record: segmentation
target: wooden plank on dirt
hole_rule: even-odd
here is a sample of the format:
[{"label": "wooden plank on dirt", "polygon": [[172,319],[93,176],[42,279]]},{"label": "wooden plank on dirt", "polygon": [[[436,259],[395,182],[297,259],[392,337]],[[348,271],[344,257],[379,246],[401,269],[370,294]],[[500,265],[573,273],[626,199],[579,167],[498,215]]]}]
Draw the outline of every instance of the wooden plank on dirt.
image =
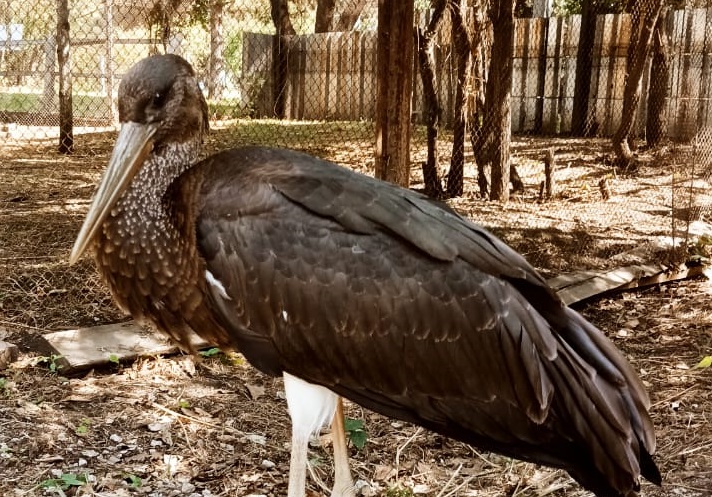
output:
[{"label": "wooden plank on dirt", "polygon": [[[55,362],[63,374],[107,364],[112,361],[128,361],[144,356],[166,355],[176,353],[179,349],[166,338],[159,333],[150,331],[138,325],[132,321],[120,323],[70,330],[59,331],[47,334],[41,338],[46,342],[47,353],[58,356]],[[190,341],[196,349],[204,348],[210,345],[195,334]]]},{"label": "wooden plank on dirt", "polygon": [[626,266],[607,271],[597,272],[587,271],[583,273],[581,278],[577,280],[574,276],[569,276],[571,283],[557,289],[557,293],[562,300],[568,305],[587,299],[599,294],[620,288],[642,278],[654,276],[665,271],[665,267],[658,265],[641,265]]}]

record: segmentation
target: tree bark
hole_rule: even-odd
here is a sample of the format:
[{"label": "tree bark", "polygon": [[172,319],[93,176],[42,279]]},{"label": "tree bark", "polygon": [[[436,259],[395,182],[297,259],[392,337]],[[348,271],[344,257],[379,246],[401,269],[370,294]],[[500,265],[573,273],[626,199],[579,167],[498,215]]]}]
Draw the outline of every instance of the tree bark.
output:
[{"label": "tree bark", "polygon": [[[353,30],[368,0],[350,0],[344,3],[348,5],[340,15],[335,27],[335,31],[340,32]],[[405,1],[410,2],[410,0]]]},{"label": "tree bark", "polygon": [[379,0],[378,10],[377,60],[376,140],[375,165],[376,177],[405,187],[409,186],[409,164],[411,102],[413,70],[413,34],[414,0]]},{"label": "tree bark", "polygon": [[272,73],[273,83],[273,94],[274,102],[273,107],[275,117],[281,119],[285,117],[286,113],[286,105],[288,93],[288,58],[289,36],[296,34],[290,18],[288,7],[287,0],[270,0],[271,8],[271,16],[276,30],[276,34],[273,40]]},{"label": "tree bark", "polygon": [[470,138],[478,171],[478,183],[480,196],[485,199],[488,195],[489,186],[485,170],[485,166],[490,157],[491,137],[484,131],[484,123],[487,115],[486,102],[486,94],[487,68],[489,64],[490,52],[492,41],[491,23],[487,22],[487,14],[484,3],[478,1],[472,11],[473,15],[472,23],[473,83],[474,104],[469,107]]},{"label": "tree bark", "polygon": [[464,185],[464,150],[467,122],[467,115],[466,90],[470,76],[471,60],[470,48],[471,44],[467,29],[467,23],[466,19],[467,9],[461,0],[451,0],[452,38],[457,70],[457,82],[454,105],[455,113],[453,125],[453,143],[450,168],[448,173],[447,190],[448,197],[457,197],[463,195]]},{"label": "tree bark", "polygon": [[225,46],[222,20],[223,18],[224,0],[210,0],[210,47],[208,92],[208,96],[213,99],[221,99],[225,88],[224,83],[225,72],[224,53]]},{"label": "tree bark", "polygon": [[485,120],[485,132],[491,136],[490,146],[491,180],[490,199],[504,201],[509,200],[511,121],[511,94],[513,63],[514,27],[514,0],[497,0],[492,2],[490,12],[493,28],[493,45],[486,91],[486,103],[488,111]]},{"label": "tree bark", "polygon": [[336,0],[318,0],[317,5],[315,18],[315,33],[323,33],[331,31],[334,17]]},{"label": "tree bark", "polygon": [[434,0],[432,5],[433,11],[430,21],[424,33],[419,28],[416,32],[420,72],[423,88],[423,97],[425,113],[425,121],[427,132],[427,159],[423,166],[423,174],[426,194],[435,198],[442,198],[444,193],[439,174],[439,156],[437,147],[439,130],[440,118],[442,111],[436,89],[436,77],[434,69],[435,63],[433,51],[433,42],[448,0]]},{"label": "tree bark", "polygon": [[574,98],[573,102],[571,132],[575,136],[589,136],[594,130],[594,124],[590,118],[588,108],[594,45],[598,7],[598,1],[581,1],[581,24],[577,55],[575,78]]},{"label": "tree bark", "polygon": [[63,154],[69,154],[73,152],[74,145],[73,136],[72,80],[71,73],[70,48],[70,35],[69,12],[68,0],[58,0],[57,5],[57,55],[59,72],[59,142],[58,151]]},{"label": "tree bark", "polygon": [[666,135],[667,127],[667,117],[665,111],[667,107],[668,91],[668,84],[670,72],[670,53],[668,25],[668,7],[663,7],[655,25],[652,43],[652,61],[649,80],[648,101],[648,106],[646,120],[646,142],[649,147],[659,145]]},{"label": "tree bark", "polygon": [[630,142],[630,136],[635,120],[636,111],[641,95],[641,81],[646,60],[649,50],[653,32],[662,7],[662,0],[649,0],[645,2],[637,2],[633,14],[627,62],[627,74],[624,89],[621,122],[612,139],[612,144],[616,157],[617,166],[625,169],[629,167],[633,158]]}]

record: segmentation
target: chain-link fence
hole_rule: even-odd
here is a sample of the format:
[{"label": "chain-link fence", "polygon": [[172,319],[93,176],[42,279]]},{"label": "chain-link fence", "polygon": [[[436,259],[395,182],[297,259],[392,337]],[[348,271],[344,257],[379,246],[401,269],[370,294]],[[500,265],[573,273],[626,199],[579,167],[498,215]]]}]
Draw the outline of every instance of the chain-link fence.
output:
[{"label": "chain-link fence", "polygon": [[[443,190],[456,181],[464,181],[463,194],[454,204],[483,224],[490,226],[542,268],[555,271],[611,265],[611,257],[658,237],[673,237],[709,215],[707,151],[712,112],[709,100],[712,82],[712,8],[704,2],[580,2],[517,1],[517,17],[513,23],[509,111],[511,126],[511,184],[515,199],[504,206],[486,202],[489,168],[485,151],[500,152],[506,145],[498,139],[487,139],[485,128],[491,112],[489,79],[497,57],[491,56],[503,31],[491,8],[494,1],[416,1],[412,112],[411,172],[414,187],[427,189],[428,166]],[[0,5],[0,146],[64,139],[66,149],[81,150],[98,132],[115,130],[118,119],[116,101],[119,79],[134,62],[154,52],[182,54],[196,68],[209,103],[214,130],[206,152],[250,142],[297,148],[372,173],[375,130],[378,1],[374,0],[204,0],[196,2],[177,0],[136,1],[132,0],[1,0]],[[622,167],[610,143],[630,116],[631,126],[623,141],[631,153]],[[639,89],[632,108],[625,100],[629,85]],[[640,84],[627,85],[641,59]],[[72,133],[62,136],[60,122],[63,111]],[[682,225],[674,216],[681,208],[690,211]],[[437,130],[437,141],[431,142],[433,125]]]}]

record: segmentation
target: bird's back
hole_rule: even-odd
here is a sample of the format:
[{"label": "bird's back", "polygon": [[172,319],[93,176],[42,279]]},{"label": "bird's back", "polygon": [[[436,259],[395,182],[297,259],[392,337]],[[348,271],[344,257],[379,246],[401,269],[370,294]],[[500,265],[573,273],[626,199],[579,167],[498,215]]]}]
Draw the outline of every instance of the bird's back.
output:
[{"label": "bird's back", "polygon": [[173,187],[194,207],[196,244],[214,283],[207,285],[207,306],[248,360],[268,374],[290,373],[328,388],[375,411],[418,424],[448,436],[513,457],[567,469],[576,480],[600,496],[620,496],[637,488],[639,475],[659,484],[660,476],[650,456],[655,445],[647,395],[629,364],[604,335],[573,310],[565,307],[534,269],[519,255],[489,233],[429,199],[294,151],[254,147],[219,153],[186,173]]}]

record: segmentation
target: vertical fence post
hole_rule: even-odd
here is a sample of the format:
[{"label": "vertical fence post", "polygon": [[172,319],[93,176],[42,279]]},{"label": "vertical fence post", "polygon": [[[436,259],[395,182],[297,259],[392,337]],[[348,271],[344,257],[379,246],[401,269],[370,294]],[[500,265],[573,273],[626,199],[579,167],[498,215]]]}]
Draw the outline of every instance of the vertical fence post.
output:
[{"label": "vertical fence post", "polygon": [[59,145],[58,149],[60,153],[68,154],[73,151],[73,121],[72,98],[72,87],[70,53],[70,33],[68,0],[57,0],[57,57],[59,69]]},{"label": "vertical fence post", "polygon": [[57,49],[56,44],[56,38],[52,36],[48,36],[44,44],[45,57],[44,64],[45,68],[44,73],[44,79],[43,98],[42,102],[44,108],[47,113],[55,113],[55,99],[56,95],[55,86],[55,65]]},{"label": "vertical fence post", "polygon": [[113,0],[105,0],[106,55],[105,74],[104,72],[105,82],[105,91],[108,99],[111,123],[115,125],[118,123],[118,113],[116,101],[114,94],[114,48],[113,9]]}]

